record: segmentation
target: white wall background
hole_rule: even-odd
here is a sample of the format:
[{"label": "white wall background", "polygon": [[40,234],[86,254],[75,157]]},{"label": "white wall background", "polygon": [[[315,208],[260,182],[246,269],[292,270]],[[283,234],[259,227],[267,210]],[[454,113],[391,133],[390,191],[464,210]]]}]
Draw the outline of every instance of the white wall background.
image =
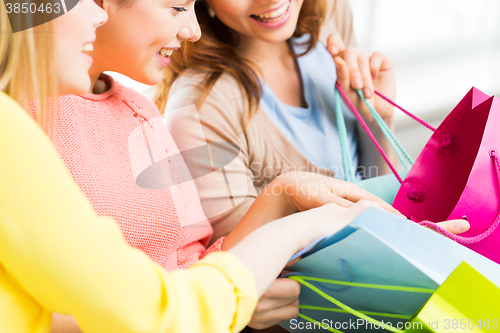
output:
[{"label": "white wall background", "polygon": [[[360,48],[370,51],[380,51],[390,56],[393,61],[396,75],[397,87],[396,101],[405,108],[437,126],[473,85],[490,95],[500,95],[500,1],[496,0],[349,0],[353,11],[356,36]],[[415,124],[402,114],[397,114],[397,135],[416,157],[430,136],[430,131]]]}]

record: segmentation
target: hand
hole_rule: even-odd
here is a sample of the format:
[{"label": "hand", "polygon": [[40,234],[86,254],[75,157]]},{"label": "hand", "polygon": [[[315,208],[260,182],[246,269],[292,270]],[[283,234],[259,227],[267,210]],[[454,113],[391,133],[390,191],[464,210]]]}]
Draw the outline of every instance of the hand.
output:
[{"label": "hand", "polygon": [[360,50],[355,48],[349,48],[340,52],[334,59],[337,71],[337,81],[349,96],[354,105],[358,108],[363,117],[368,121],[373,118],[355,90],[361,89],[368,100],[378,112],[385,121],[392,118],[394,110],[393,106],[388,103],[374,93],[375,89],[393,101],[395,97],[395,80],[391,60],[382,53],[376,52],[369,56],[365,54]]},{"label": "hand", "polygon": [[276,279],[261,297],[258,303],[248,326],[255,329],[260,330],[276,325],[285,320],[288,320],[297,317],[299,312],[299,304],[298,299],[300,292],[300,284],[294,280],[286,279]]},{"label": "hand", "polygon": [[356,185],[348,182],[314,173],[304,172],[289,172],[278,177],[266,188],[265,193],[269,195],[274,195],[278,194],[285,195],[285,199],[289,210],[288,214],[285,211],[282,216],[319,207],[328,203],[333,203],[346,208],[350,207],[360,200],[368,200],[377,203],[384,209],[398,215],[402,215],[395,209],[380,198],[362,189]]}]

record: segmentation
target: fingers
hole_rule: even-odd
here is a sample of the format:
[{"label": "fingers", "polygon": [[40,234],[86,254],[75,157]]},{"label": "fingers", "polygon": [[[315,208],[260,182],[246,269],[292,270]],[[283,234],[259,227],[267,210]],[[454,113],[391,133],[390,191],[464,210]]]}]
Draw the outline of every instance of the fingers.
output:
[{"label": "fingers", "polygon": [[299,312],[299,301],[297,300],[292,303],[282,307],[276,309],[275,308],[273,312],[269,312],[262,316],[255,319],[253,317],[248,326],[254,329],[260,330],[268,328],[278,324],[285,320],[289,320],[298,316]]},{"label": "fingers", "polygon": [[465,220],[461,219],[457,220],[453,220],[437,223],[436,224],[442,228],[454,234],[460,234],[469,230],[470,226],[469,222]]},{"label": "fingers", "polygon": [[278,324],[284,320],[294,318],[298,315],[299,307],[298,299],[300,292],[300,284],[294,280],[286,279],[276,279],[259,300],[251,321],[249,326],[256,329],[263,329]]},{"label": "fingers", "polygon": [[365,56],[363,55],[358,57],[358,65],[363,81],[363,92],[366,98],[371,98],[373,95],[374,88],[373,83],[372,74],[370,66],[370,60]]},{"label": "fingers", "polygon": [[341,51],[345,50],[345,45],[340,35],[336,33],[329,36],[327,42],[327,49],[332,56],[334,57],[338,55]]},{"label": "fingers", "polygon": [[[359,63],[359,57],[361,57],[360,52],[355,49],[350,48],[342,52],[342,57],[346,63],[348,67],[350,79],[351,86],[355,89],[362,89],[364,84],[363,83],[364,81],[360,70]],[[367,61],[365,65],[368,65]]]},{"label": "fingers", "polygon": [[349,68],[345,60],[339,56],[334,58],[334,60],[336,67],[337,80],[338,84],[344,88],[345,90],[349,87],[350,83],[350,79]]},{"label": "fingers", "polygon": [[262,296],[261,300],[265,299],[272,300],[275,302],[274,304],[278,307],[288,304],[297,299],[300,293],[300,284],[296,281],[288,279],[276,279]]},{"label": "fingers", "polygon": [[[355,203],[361,200],[366,200],[374,202],[378,204],[383,209],[400,216],[404,217],[401,213],[384,200],[373,194],[352,183],[342,182],[343,183],[332,184],[335,188],[330,188],[336,195],[350,203]],[[341,206],[347,208],[352,206],[352,204],[349,206]]]}]

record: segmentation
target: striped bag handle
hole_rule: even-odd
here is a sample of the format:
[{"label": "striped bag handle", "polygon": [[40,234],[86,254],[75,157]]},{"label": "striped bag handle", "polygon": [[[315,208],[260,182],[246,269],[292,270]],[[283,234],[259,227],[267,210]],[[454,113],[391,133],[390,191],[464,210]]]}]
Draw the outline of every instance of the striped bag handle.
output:
[{"label": "striped bag handle", "polygon": [[[340,85],[336,82],[335,89],[335,112],[340,139],[344,170],[345,176],[345,180],[353,182],[354,178],[354,173],[351,161],[352,160],[348,144],[346,128],[341,106],[341,95],[353,113],[377,148],[388,165],[400,183],[403,183],[401,178],[366,123],[361,116],[359,112],[352,103]],[[367,100],[361,90],[356,91],[367,106],[370,112],[390,144],[396,153],[399,159],[408,171],[414,163],[409,153],[404,148],[401,143],[375,109]],[[426,127],[435,132],[435,128],[412,114],[387,98],[377,91],[375,91],[376,94],[414,119]]]}]

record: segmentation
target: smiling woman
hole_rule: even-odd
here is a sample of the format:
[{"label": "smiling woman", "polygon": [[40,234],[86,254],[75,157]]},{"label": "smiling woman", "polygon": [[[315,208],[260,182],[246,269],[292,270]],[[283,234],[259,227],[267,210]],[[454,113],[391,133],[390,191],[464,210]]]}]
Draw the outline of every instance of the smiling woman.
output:
[{"label": "smiling woman", "polygon": [[169,65],[171,52],[180,48],[182,41],[197,41],[201,35],[194,11],[194,1],[164,0],[159,1],[137,0],[103,0],[102,6],[109,14],[109,19],[106,25],[97,31],[97,40],[94,44],[94,64],[91,69],[90,73],[93,83],[97,82],[99,75],[105,71],[112,71],[122,73],[140,82],[151,85],[161,82],[163,68]]}]

